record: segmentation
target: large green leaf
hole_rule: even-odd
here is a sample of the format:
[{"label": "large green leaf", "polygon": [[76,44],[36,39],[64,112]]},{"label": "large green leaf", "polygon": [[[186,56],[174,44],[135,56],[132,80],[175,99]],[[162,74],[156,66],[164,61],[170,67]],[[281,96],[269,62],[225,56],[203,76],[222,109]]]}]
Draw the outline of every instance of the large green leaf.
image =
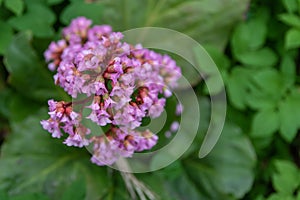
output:
[{"label": "large green leaf", "polygon": [[[63,195],[69,197],[71,195],[67,188],[72,187],[74,195],[84,196],[83,188],[77,189],[73,189],[86,184],[86,194],[85,199],[100,199],[106,194],[107,186],[109,182],[106,172],[106,168],[100,167],[93,164],[89,161],[90,156],[86,149],[72,148],[62,144],[62,140],[52,139],[49,133],[43,131],[39,122],[42,119],[46,118],[45,114],[47,110],[43,109],[36,113],[31,115],[24,120],[19,122],[12,121],[12,132],[3,146],[2,149],[0,165],[0,189],[7,190],[10,196],[27,193],[43,193],[48,195],[52,199],[60,199]],[[79,183],[81,179],[86,183]]]},{"label": "large green leaf", "polygon": [[177,0],[144,0],[146,1],[134,0],[128,1],[118,0],[112,1],[107,0],[102,1],[106,6],[102,13],[101,22],[110,24],[117,30],[125,31],[132,28],[141,27],[158,26],[176,30],[186,34],[192,37],[203,44],[212,44],[222,50],[225,46],[230,32],[233,26],[237,21],[241,20],[249,2],[248,0],[189,0],[185,1]]},{"label": "large green leaf", "polygon": [[[85,198],[86,192],[86,184],[84,180],[78,179],[77,181],[73,182],[69,188],[63,193],[62,200],[71,200],[69,199],[76,200],[81,200]],[[77,192],[74,192],[75,191]]]},{"label": "large green leaf", "polygon": [[254,174],[253,172],[256,161],[256,156],[253,148],[248,138],[242,134],[240,129],[234,125],[226,124],[219,141],[211,153],[205,159],[189,158],[185,159],[183,163],[184,168],[189,178],[197,187],[200,193],[201,193],[209,199],[227,199],[242,198],[251,188],[254,178]]},{"label": "large green leaf", "polygon": [[103,23],[101,20],[102,11],[103,9],[103,5],[99,3],[87,3],[82,0],[83,1],[74,1],[64,9],[60,17],[61,22],[65,23],[63,24],[69,24],[72,19],[77,17],[80,16],[84,16],[88,18],[93,20],[93,22],[97,24],[101,22]]},{"label": "large green leaf", "polygon": [[62,96],[66,96],[64,92],[60,89],[54,85],[54,81],[45,65],[40,61],[30,44],[31,40],[31,34],[27,33],[21,33],[15,37],[13,41],[9,47],[5,55],[5,64],[7,69],[10,74],[9,79],[9,83],[21,94],[29,98],[41,101],[45,101],[50,98],[56,98],[60,99]]},{"label": "large green leaf", "polygon": [[[147,184],[151,190],[155,192],[159,197],[159,199],[168,200],[179,199],[184,200],[195,199],[208,200],[208,198],[205,194],[201,187],[199,187],[196,183],[191,180],[183,166],[183,164],[178,160],[166,168],[156,172],[152,173],[144,174],[137,177]],[[165,183],[163,184],[157,184],[159,183]]]},{"label": "large green leaf", "polygon": [[[209,155],[203,159],[199,159],[196,154],[198,149],[194,149],[194,154],[189,154],[181,160],[176,161],[169,166],[159,171],[141,176],[140,179],[147,183],[151,189],[163,199],[184,199],[188,200],[193,199],[201,199],[205,200],[214,199],[220,199],[225,200],[242,198],[251,187],[254,179],[254,169],[256,158],[254,150],[248,138],[242,134],[239,128],[234,125],[227,124],[224,129],[223,133],[218,143]],[[194,142],[197,143],[199,147],[199,141]]]}]

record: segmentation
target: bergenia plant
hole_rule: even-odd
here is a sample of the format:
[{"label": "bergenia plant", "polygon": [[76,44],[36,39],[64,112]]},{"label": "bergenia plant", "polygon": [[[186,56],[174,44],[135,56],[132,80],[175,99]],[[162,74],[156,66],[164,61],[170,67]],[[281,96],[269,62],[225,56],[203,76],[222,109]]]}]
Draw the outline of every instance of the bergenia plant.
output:
[{"label": "bergenia plant", "polygon": [[[181,75],[181,70],[168,55],[162,55],[151,50],[143,48],[140,44],[132,45],[121,41],[123,36],[121,32],[112,32],[112,28],[108,25],[92,25],[92,21],[83,17],[78,17],[72,21],[70,25],[62,30],[62,39],[56,42],[52,42],[44,54],[50,70],[56,72],[54,79],[55,83],[61,87],[74,99],[80,96],[80,100],[70,102],[50,100],[48,102],[50,119],[41,121],[43,128],[50,132],[54,138],[65,137],[64,145],[81,147],[92,145],[93,153],[91,161],[98,165],[110,165],[116,162],[119,157],[131,157],[134,153],[151,149],[157,142],[158,136],[149,130],[138,131],[144,117],[156,118],[160,116],[166,103],[166,99],[172,95],[172,90],[177,86],[177,82]],[[89,120],[106,129],[104,134],[91,133],[91,129],[82,123],[83,119]],[[89,109],[89,116],[84,116],[81,112],[82,108]]]}]

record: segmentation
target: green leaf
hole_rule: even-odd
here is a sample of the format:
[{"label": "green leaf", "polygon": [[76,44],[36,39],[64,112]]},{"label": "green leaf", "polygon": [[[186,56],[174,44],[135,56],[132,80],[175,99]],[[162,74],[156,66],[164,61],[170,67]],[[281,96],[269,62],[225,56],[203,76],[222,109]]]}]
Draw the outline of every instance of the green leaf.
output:
[{"label": "green leaf", "polygon": [[29,7],[31,5],[36,4],[43,5],[47,5],[47,0],[24,0],[27,7],[28,6]]},{"label": "green leaf", "polygon": [[10,112],[9,108],[11,96],[12,96],[13,92],[11,89],[7,88],[0,90],[0,116],[4,116],[3,117],[8,119],[9,118],[11,113]]},{"label": "green leaf", "polygon": [[207,94],[214,95],[218,94],[220,92],[224,89],[224,83],[222,82],[220,82],[220,76],[218,75],[213,75],[211,76],[205,80],[205,84],[210,86],[210,87],[209,91],[207,87],[205,89]]},{"label": "green leaf", "polygon": [[288,49],[292,49],[300,47],[300,30],[296,29],[295,29],[291,28],[293,29],[288,30],[285,36],[285,48]]},{"label": "green leaf", "polygon": [[4,4],[6,8],[14,13],[19,16],[20,15],[21,15],[24,9],[24,4],[23,0],[5,0],[4,3]]},{"label": "green leaf", "polygon": [[287,77],[285,79],[289,87],[293,86],[294,83],[296,78],[296,65],[292,56],[288,55],[284,55],[281,61],[280,66],[280,70],[283,75],[283,76]]},{"label": "green leaf", "polygon": [[281,14],[280,16],[279,14],[279,19],[283,22],[288,25],[293,26],[296,28],[300,28],[300,17],[298,15],[292,14]]},{"label": "green leaf", "polygon": [[266,70],[254,71],[257,72],[252,74],[250,83],[248,87],[249,93],[249,94],[246,99],[247,103],[251,108],[261,110],[268,109],[272,109],[276,108],[277,105],[280,100],[285,94],[286,91],[289,86],[289,82],[286,82],[286,78],[282,76],[279,72],[273,69],[264,69]]},{"label": "green leaf", "polygon": [[249,86],[251,78],[252,71],[244,68],[239,67],[235,67],[230,74],[226,83],[228,95],[229,99],[234,106],[239,109],[245,109],[247,102],[247,98],[249,94],[248,91]]},{"label": "green leaf", "polygon": [[298,9],[298,4],[297,0],[282,0],[282,2],[285,8],[289,13],[296,12]]},{"label": "green leaf", "polygon": [[259,72],[253,75],[253,82],[251,90],[253,95],[259,97],[259,96],[268,97],[272,102],[273,100],[274,104],[285,94],[286,90],[288,87],[288,83],[285,82],[285,78],[277,71],[273,69],[267,69],[265,70],[259,71]]},{"label": "green leaf", "polygon": [[252,128],[251,133],[253,137],[269,137],[271,136],[278,130],[279,126],[279,116],[277,112],[275,110],[271,109],[268,109],[260,111],[253,117]]},{"label": "green leaf", "polygon": [[158,0],[143,0],[145,1],[135,0],[128,1],[118,0],[113,1],[107,0],[101,1],[106,6],[102,14],[101,21],[107,24],[111,24],[115,30],[122,31],[138,27],[162,27],[172,29],[188,35],[200,42],[202,44],[209,44],[223,50],[226,45],[231,30],[237,21],[241,20],[249,2],[248,0],[226,0],[222,1],[218,0],[204,0],[200,1],[190,0],[183,1],[179,0],[166,0],[162,1]]},{"label": "green leaf", "polygon": [[60,3],[64,1],[62,0],[47,0],[47,4],[50,5],[55,5]]},{"label": "green leaf", "polygon": [[40,101],[45,101],[50,98],[57,98],[66,97],[66,101],[68,99],[64,92],[60,89],[54,85],[53,80],[45,65],[41,63],[35,52],[32,48],[30,44],[31,40],[31,35],[27,33],[21,33],[15,37],[8,49],[5,55],[5,65],[7,69],[10,74],[9,79],[9,83],[21,94],[29,98],[30,99],[34,99]]},{"label": "green leaf", "polygon": [[71,4],[64,9],[60,17],[60,21],[65,24],[69,24],[72,19],[77,17],[80,16],[84,16],[92,20],[93,20],[94,23],[104,23],[101,21],[101,17],[103,10],[104,9],[102,4],[98,3],[86,3],[83,1],[73,1],[75,2],[71,2]]},{"label": "green leaf", "polygon": [[83,149],[72,147],[68,147],[62,143],[62,140],[51,138],[49,133],[43,130],[40,124],[40,119],[46,119],[46,109],[43,109],[38,112],[32,111],[32,114],[24,120],[17,122],[13,120],[11,122],[12,131],[2,147],[1,155],[0,176],[0,190],[3,189],[12,195],[19,195],[31,193],[42,193],[46,195],[51,199],[61,199],[64,193],[69,193],[68,188],[73,188],[74,195],[83,196],[83,191],[82,184],[86,185],[86,199],[101,199],[105,194],[110,181],[106,174],[106,168],[95,165],[90,162],[90,155],[84,147]]},{"label": "green leaf", "polygon": [[274,194],[272,194],[269,198],[268,196],[267,200],[294,200],[293,196],[291,195],[287,196],[286,194],[276,193]]},{"label": "green leaf", "polygon": [[276,55],[273,50],[267,47],[265,47],[256,51],[250,51],[246,53],[241,54],[238,56],[240,61],[241,62],[246,65],[258,67],[271,67],[275,65],[277,61],[278,60]]},{"label": "green leaf", "polygon": [[210,46],[205,46],[204,48],[212,58],[215,63],[219,69],[227,69],[229,68],[231,63],[230,62],[229,58],[222,52],[214,47]]},{"label": "green leaf", "polygon": [[300,191],[299,189],[297,195],[296,200],[300,200]]},{"label": "green leaf", "polygon": [[28,10],[24,15],[12,18],[7,22],[16,29],[20,31],[32,31],[33,35],[37,36],[38,37],[49,37],[53,36],[54,32],[54,30],[52,26],[56,19],[55,15],[50,8],[49,8],[42,4],[32,4],[28,5]]},{"label": "green leaf", "polygon": [[[196,62],[195,61],[196,66],[199,71],[199,72],[194,70],[188,69],[193,73],[188,76],[188,77],[183,73],[184,77],[188,79],[190,81],[197,80],[195,76],[196,75],[198,75],[198,80],[200,80],[199,73],[200,71],[203,78],[209,76],[205,80],[207,94],[208,92],[211,96],[218,93],[224,88],[224,84],[221,76],[220,75],[220,71],[210,56],[205,50],[198,47],[195,48],[194,49],[195,55],[194,55]],[[187,67],[182,67],[183,69]],[[184,69],[183,72],[185,71]]]},{"label": "green leaf", "polygon": [[235,29],[232,36],[231,43],[231,47],[234,55],[237,59],[241,59],[246,52],[257,50],[262,47],[265,42],[267,34],[267,27],[265,21],[259,18],[248,21],[247,23],[240,23]]},{"label": "green leaf", "polygon": [[184,168],[189,177],[199,189],[209,199],[240,199],[250,190],[254,179],[253,169],[256,162],[256,156],[253,148],[248,138],[242,134],[240,129],[234,125],[226,124],[219,141],[211,153],[205,158],[200,160],[191,158],[184,160]]},{"label": "green leaf", "polygon": [[86,192],[85,181],[80,179],[76,180],[78,181],[73,182],[67,190],[63,193],[62,200],[81,200],[85,198]]},{"label": "green leaf", "polygon": [[7,23],[0,21],[0,31],[1,29],[0,34],[0,55],[5,53],[6,50],[12,40],[13,36],[13,31],[12,29]]},{"label": "green leaf", "polygon": [[[8,107],[9,111],[9,119],[13,119],[15,121],[22,121],[34,111],[39,109],[40,107],[40,105],[30,99],[27,98],[19,94],[14,94],[12,93],[9,97]],[[28,106],[23,106],[26,105]]]},{"label": "green leaf", "polygon": [[34,194],[26,194],[18,195],[10,197],[10,199],[8,200],[30,200],[28,199],[33,200],[49,200],[49,198],[43,194],[38,194],[32,193]]},{"label": "green leaf", "polygon": [[[184,168],[182,163],[178,160],[173,163],[167,167],[161,170],[151,174],[147,173],[139,177],[139,179],[146,183],[152,191],[154,191],[159,197],[158,199],[170,200],[177,199],[195,199],[208,200],[207,196],[204,193],[201,188],[196,185],[190,178],[186,172]],[[158,183],[165,183],[163,184],[156,184]]]},{"label": "green leaf", "polygon": [[273,174],[272,177],[272,182],[274,187],[276,191],[287,196],[292,195],[297,187],[299,186],[300,182],[299,171],[296,166],[292,163],[288,161],[282,160],[278,160],[275,162],[275,166],[277,170],[277,173]]},{"label": "green leaf", "polygon": [[297,133],[300,126],[299,120],[300,116],[300,98],[295,96],[289,95],[284,101],[280,102],[279,106],[280,126],[280,132],[282,136],[286,141],[291,142],[295,137]]},{"label": "green leaf", "polygon": [[[7,194],[6,191],[2,190],[0,190],[0,199],[7,200],[9,199]],[[0,4],[1,6],[1,2],[0,0]]]}]

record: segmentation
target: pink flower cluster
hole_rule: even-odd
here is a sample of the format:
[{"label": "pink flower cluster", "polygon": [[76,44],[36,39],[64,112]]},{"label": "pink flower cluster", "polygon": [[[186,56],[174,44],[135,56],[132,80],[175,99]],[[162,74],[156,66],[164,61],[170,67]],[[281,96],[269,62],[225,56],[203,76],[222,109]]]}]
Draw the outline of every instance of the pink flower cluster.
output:
[{"label": "pink flower cluster", "polygon": [[50,119],[41,121],[43,128],[50,132],[52,136],[58,138],[62,136],[61,129],[69,135],[64,143],[69,146],[83,147],[92,143],[94,151],[91,161],[99,165],[111,165],[120,157],[131,157],[135,151],[149,150],[157,143],[158,137],[149,130],[141,132],[135,129],[141,125],[143,117],[149,117],[154,118],[160,116],[166,103],[166,98],[172,95],[172,91],[181,75],[180,69],[169,56],[160,54],[144,48],[140,45],[134,46],[121,41],[123,35],[118,32],[113,32],[109,25],[91,26],[92,22],[84,17],[78,17],[72,21],[69,26],[63,29],[63,39],[51,43],[44,54],[50,70],[58,72],[54,75],[55,83],[59,85],[70,95],[75,98],[80,94],[93,101],[90,105],[81,105],[91,110],[87,118],[101,126],[109,126],[109,130],[104,134],[87,138],[91,131],[81,123],[82,115],[73,110],[74,104],[79,104],[85,101],[67,103],[63,101],[59,102],[49,100]]}]

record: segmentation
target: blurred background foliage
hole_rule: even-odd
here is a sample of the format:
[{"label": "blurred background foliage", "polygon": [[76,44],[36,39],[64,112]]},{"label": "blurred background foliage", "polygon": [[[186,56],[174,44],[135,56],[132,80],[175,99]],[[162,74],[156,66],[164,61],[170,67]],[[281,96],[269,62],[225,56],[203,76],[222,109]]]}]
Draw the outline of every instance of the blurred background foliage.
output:
[{"label": "blurred background foliage", "polygon": [[[0,199],[21,200],[58,199],[71,200],[121,199],[144,198],[138,191],[145,186],[159,199],[215,199],[300,200],[300,137],[299,133],[300,121],[299,58],[300,36],[300,0],[185,0],[100,0],[96,1],[88,0],[0,0],[0,138],[1,144],[0,171]],[[166,168],[154,172],[136,175],[133,184],[137,193],[128,190],[120,173],[109,168],[96,166],[89,162],[90,156],[86,149],[67,147],[59,140],[52,139],[40,126],[39,121],[47,118],[47,99],[70,100],[63,90],[53,84],[53,74],[49,72],[43,59],[43,53],[51,41],[57,39],[63,26],[69,23],[71,19],[78,16],[85,16],[93,20],[95,24],[111,24],[115,31],[124,31],[135,27],[154,26],[169,28],[185,33],[204,45],[218,66],[224,80],[228,97],[227,119],[221,137],[213,151],[205,158],[199,160],[198,151],[210,120],[210,100],[204,82],[187,72],[184,75],[193,80],[198,97],[201,117],[199,134],[190,148],[181,158]],[[163,144],[169,141],[161,134],[159,143]],[[208,80],[213,82],[213,75],[207,71]],[[174,107],[168,106],[167,111],[172,114]],[[219,91],[217,87],[211,95],[218,95]],[[182,61],[175,57],[184,69]]]}]

